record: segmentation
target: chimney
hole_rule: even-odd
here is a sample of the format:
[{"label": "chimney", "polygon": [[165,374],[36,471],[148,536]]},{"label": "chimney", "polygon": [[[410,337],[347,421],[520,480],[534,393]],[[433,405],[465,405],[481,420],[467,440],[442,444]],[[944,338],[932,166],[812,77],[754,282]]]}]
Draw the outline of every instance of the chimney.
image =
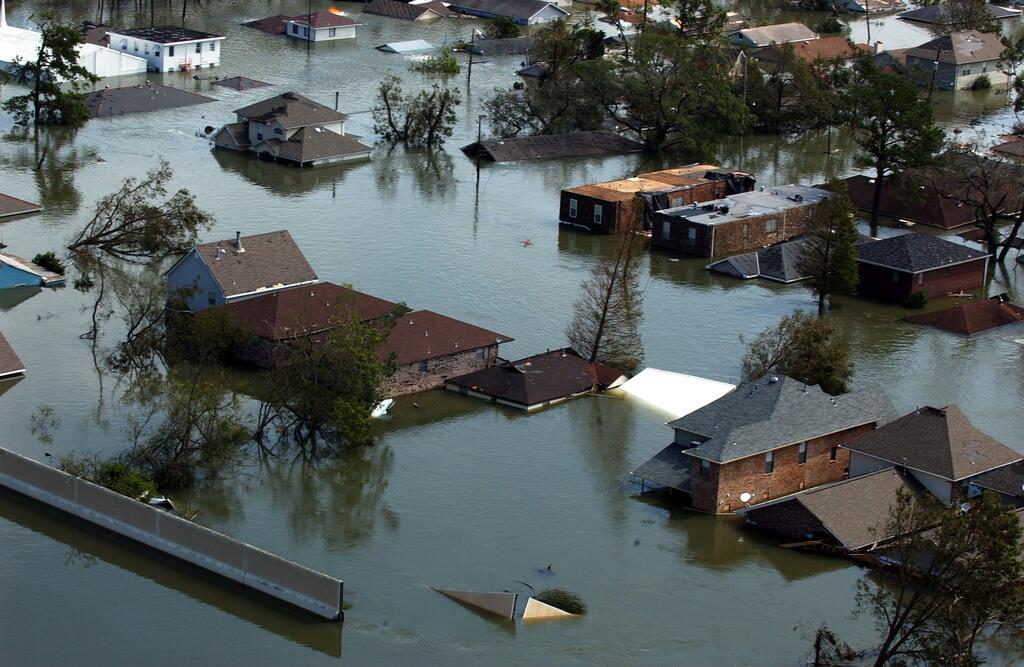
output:
[{"label": "chimney", "polygon": [[876,55],[882,52],[883,50],[882,45],[883,47],[883,42],[879,41],[876,41],[873,46],[873,53]]},{"label": "chimney", "polygon": [[242,245],[241,240],[241,236],[240,231],[236,231],[235,247],[237,252],[241,253],[245,251]]}]

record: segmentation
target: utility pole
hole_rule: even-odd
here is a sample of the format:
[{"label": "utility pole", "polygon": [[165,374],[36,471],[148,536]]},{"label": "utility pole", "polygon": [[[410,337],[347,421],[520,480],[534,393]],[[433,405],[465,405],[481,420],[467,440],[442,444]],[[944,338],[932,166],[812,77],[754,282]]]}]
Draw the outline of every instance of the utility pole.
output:
[{"label": "utility pole", "polygon": [[338,112],[340,91],[336,91],[335,96],[335,101],[334,110]]},{"label": "utility pole", "polygon": [[306,36],[307,38],[307,57],[310,54],[312,37],[313,37],[312,0],[309,0],[308,5]]},{"label": "utility pole", "polygon": [[151,12],[151,27],[155,27],[155,0],[150,0]]},{"label": "utility pole", "polygon": [[936,54],[933,66],[933,70],[928,91],[928,100],[931,101],[937,76],[937,72],[939,68],[942,49],[936,49]]},{"label": "utility pole", "polygon": [[474,59],[474,52],[472,47],[475,43],[476,29],[472,27],[471,32],[471,41],[469,51],[469,57],[467,77],[467,95],[468,97],[471,81],[472,70]]},{"label": "utility pole", "polygon": [[478,117],[478,129],[476,153],[475,159],[476,177],[476,191],[478,197],[480,178],[480,156],[482,148],[480,143],[482,136],[482,120],[485,116],[481,113]]},{"label": "utility pole", "polygon": [[865,11],[866,15],[867,33],[867,42],[870,46],[872,43],[871,38],[870,17],[870,13],[869,0],[864,0]]}]

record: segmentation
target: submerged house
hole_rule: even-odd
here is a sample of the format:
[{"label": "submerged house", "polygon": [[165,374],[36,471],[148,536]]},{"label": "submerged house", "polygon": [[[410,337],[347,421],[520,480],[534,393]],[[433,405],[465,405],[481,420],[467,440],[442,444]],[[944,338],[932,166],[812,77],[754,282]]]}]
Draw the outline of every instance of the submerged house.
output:
[{"label": "submerged house", "polygon": [[447,6],[438,0],[433,0],[416,4],[394,0],[370,0],[363,9],[364,13],[377,15],[406,20],[425,22],[456,15]]},{"label": "submerged house", "polygon": [[294,92],[287,92],[234,111],[238,121],[223,126],[213,137],[216,148],[252,153],[260,157],[304,167],[368,158],[372,149],[358,141],[358,137],[344,132],[347,116]]},{"label": "submerged house", "polygon": [[906,321],[925,326],[930,326],[965,336],[971,336],[1001,327],[1024,322],[1024,308],[1011,303],[1007,300],[1006,295],[1000,295],[991,298],[961,303],[953,307],[927,313],[905,317]]},{"label": "submerged house", "polygon": [[802,281],[810,277],[799,268],[807,239],[799,238],[755,251],[731,256],[706,265],[707,270],[743,279],[761,278],[786,284]]},{"label": "submerged house", "polygon": [[329,9],[291,17],[283,17],[284,33],[290,38],[314,42],[332,41],[342,39],[353,39],[356,35],[356,28],[362,25],[339,11]]},{"label": "submerged house", "polygon": [[222,42],[225,36],[174,26],[156,26],[150,27],[108,30],[108,36],[110,47],[121,52],[144,58],[147,62],[149,70],[160,72],[189,71],[196,69],[220,66]]},{"label": "submerged house", "polygon": [[233,301],[249,298],[271,291],[318,282],[318,278],[287,229],[256,235],[243,237],[237,231],[234,239],[198,244],[177,262],[165,274],[168,301],[184,297],[186,310],[194,312]]},{"label": "submerged house", "polygon": [[987,253],[923,233],[908,233],[857,246],[859,279],[858,294],[865,297],[897,302],[903,302],[916,292],[922,292],[929,298],[981,288],[984,284],[989,257]]},{"label": "submerged house", "polygon": [[799,43],[818,39],[818,35],[808,27],[800,23],[791,22],[789,23],[743,28],[729,35],[728,39],[734,46],[752,48],[762,48],[777,44]]},{"label": "submerged house", "polygon": [[25,286],[31,286],[54,287],[63,286],[65,282],[65,277],[61,275],[37,265],[30,261],[4,252],[0,252],[0,289]]},{"label": "submerged house", "polygon": [[532,25],[561,20],[569,16],[569,12],[562,8],[571,6],[571,0],[557,0],[557,2],[548,2],[544,0],[456,0],[449,5],[451,10],[460,13],[487,19],[495,19],[499,17],[508,18],[520,25]]},{"label": "submerged house", "polygon": [[626,379],[619,371],[601,364],[587,361],[571,348],[563,348],[514,361],[500,363],[485,369],[449,379],[445,386],[450,390],[503,405],[529,411],[547,407],[595,390],[603,390],[617,386]]},{"label": "submerged house", "polygon": [[[941,26],[949,24],[950,18],[945,3],[939,3],[926,5],[901,13],[898,18],[910,21]],[[987,2],[984,6],[990,17],[996,20],[1003,20],[1017,17],[1021,15],[1021,10],[1005,7]]]},{"label": "submerged house", "polygon": [[[912,196],[908,193],[902,193],[894,186],[890,177],[884,177],[883,182],[879,210],[880,215],[893,220],[936,227],[944,229],[952,229],[971,224],[976,218],[976,212],[974,208],[965,205],[952,196],[943,196],[935,188],[928,185],[919,186],[919,191]],[[852,203],[861,211],[868,212],[872,209],[874,199],[875,179],[865,175],[857,175],[844,179]]]},{"label": "submerged house", "polygon": [[741,193],[705,203],[666,209],[655,212],[651,240],[651,245],[705,257],[717,257],[747,252],[788,240],[806,233],[817,203],[831,195],[819,188],[800,186],[779,186],[771,189]]},{"label": "submerged house", "polygon": [[0,333],[0,381],[22,376],[26,373],[26,368],[2,333]]},{"label": "submerged house", "polygon": [[[819,37],[813,40],[791,43],[792,51],[794,57],[809,64],[832,60],[849,61],[871,53],[871,47],[866,44],[855,44],[844,37],[836,35],[832,36]],[[753,56],[756,60],[766,63],[777,64],[783,61],[786,51],[783,45],[776,44],[756,51]]]},{"label": "submerged house", "polygon": [[668,424],[674,431],[674,441],[633,472],[633,476],[685,494],[694,509],[711,513],[725,513],[845,478],[850,453],[841,446],[887,422],[893,415],[892,405],[879,389],[868,389],[832,397],[815,385],[811,386],[777,373],[741,385],[724,397]]},{"label": "submerged house", "polygon": [[10,217],[35,213],[41,211],[42,207],[38,204],[0,193],[0,218]]},{"label": "submerged house", "polygon": [[725,170],[713,165],[696,164],[683,167],[641,174],[632,178],[586,185],[561,190],[559,217],[561,223],[598,233],[615,233],[629,229],[631,224],[639,225],[643,213],[714,200],[753,189],[755,181],[749,174]]},{"label": "submerged house", "polygon": [[1005,48],[1001,41],[1000,35],[969,30],[939,36],[919,46],[905,51],[903,55],[908,73],[919,85],[950,91],[970,89],[980,77],[986,77],[992,86],[1005,86],[1010,78],[1002,67],[1001,59]]}]

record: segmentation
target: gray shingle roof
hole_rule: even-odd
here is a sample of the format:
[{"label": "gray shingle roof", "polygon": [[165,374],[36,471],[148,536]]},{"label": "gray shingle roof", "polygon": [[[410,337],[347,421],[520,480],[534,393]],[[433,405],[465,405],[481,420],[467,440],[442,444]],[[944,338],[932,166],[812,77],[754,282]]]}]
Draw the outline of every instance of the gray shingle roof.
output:
[{"label": "gray shingle roof", "polygon": [[[949,23],[945,5],[941,3],[926,6],[900,13],[898,17],[905,20],[942,25]],[[993,19],[1006,19],[1021,15],[1020,10],[1009,9],[989,3],[984,6]]]},{"label": "gray shingle roof", "polygon": [[234,239],[199,244],[194,249],[202,258],[227,297],[244,294],[277,286],[290,285],[317,280],[317,276],[288,231],[281,230],[258,235],[241,237],[243,252],[237,252]]},{"label": "gray shingle roof", "polygon": [[[467,9],[490,13],[495,15],[506,16],[514,18],[529,19],[551,4],[545,0],[456,0],[449,5],[454,10]],[[570,14],[563,9],[555,7],[561,12],[566,15]]]},{"label": "gray shingle roof", "polygon": [[759,277],[785,283],[795,282],[809,278],[801,273],[798,267],[806,240],[801,238],[771,246],[757,251],[732,256],[707,265],[709,270],[728,274],[747,279]]},{"label": "gray shingle roof", "polygon": [[791,22],[792,23],[777,24],[741,29],[738,34],[749,40],[757,46],[768,46],[772,44],[779,44],[816,39],[817,35],[809,28],[801,23]]},{"label": "gray shingle roof", "polygon": [[878,265],[907,273],[918,273],[972,260],[984,259],[987,255],[981,251],[926,234],[912,233],[881,239],[872,243],[862,244],[857,247],[859,261]]},{"label": "gray shingle roof", "polygon": [[954,404],[944,408],[924,407],[897,419],[883,427],[862,436],[844,446],[852,451],[862,453],[895,464],[934,475],[953,482],[1021,460],[1021,455],[974,427],[963,413]]},{"label": "gray shingle roof", "polygon": [[407,20],[417,20],[425,14],[431,12],[440,17],[448,17],[456,14],[440,2],[436,1],[414,5],[396,0],[372,0],[362,9],[366,13]]},{"label": "gray shingle roof", "polygon": [[687,490],[692,473],[692,459],[686,455],[683,447],[673,442],[643,464],[631,472],[634,476],[676,489]]},{"label": "gray shingle roof", "polygon": [[487,139],[464,146],[461,150],[467,155],[474,157],[477,151],[481,151],[481,157],[499,162],[535,159],[548,159],[568,157],[594,157],[643,152],[644,148],[642,144],[610,131],[596,130],[554,135],[534,135],[501,139]]},{"label": "gray shingle roof", "polygon": [[816,385],[809,386],[780,374],[774,374],[741,385],[718,400],[669,424],[672,428],[686,431],[708,439],[687,451],[688,455],[722,463],[751,456],[781,447],[873,422],[884,423],[894,415],[890,401],[879,388],[870,388],[834,397],[827,394]]},{"label": "gray shingle roof", "polygon": [[235,114],[243,118],[260,122],[276,120],[286,129],[344,121],[348,118],[343,114],[303,96],[293,92],[286,92],[276,96],[236,110]]},{"label": "gray shingle roof", "polygon": [[298,162],[304,162],[343,156],[356,156],[362,154],[368,154],[373,150],[368,146],[360,143],[354,135],[341,135],[335,132],[316,127],[307,126],[296,132],[292,137],[285,141],[270,139],[265,142],[274,149],[279,157]]},{"label": "gray shingle roof", "polygon": [[1000,59],[1005,48],[1001,42],[999,35],[982,33],[977,31],[962,31],[938,37],[924,44],[906,51],[905,56],[920,58],[932,61],[938,56],[939,62],[955,64],[965,64],[996,61]]}]

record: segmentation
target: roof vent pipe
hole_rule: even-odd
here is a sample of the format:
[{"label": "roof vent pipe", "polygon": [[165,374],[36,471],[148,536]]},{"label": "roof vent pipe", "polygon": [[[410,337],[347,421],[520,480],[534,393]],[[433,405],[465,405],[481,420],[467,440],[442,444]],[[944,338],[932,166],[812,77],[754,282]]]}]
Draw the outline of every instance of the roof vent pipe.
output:
[{"label": "roof vent pipe", "polygon": [[236,231],[235,247],[237,252],[245,252],[241,242],[241,238],[240,231]]}]

